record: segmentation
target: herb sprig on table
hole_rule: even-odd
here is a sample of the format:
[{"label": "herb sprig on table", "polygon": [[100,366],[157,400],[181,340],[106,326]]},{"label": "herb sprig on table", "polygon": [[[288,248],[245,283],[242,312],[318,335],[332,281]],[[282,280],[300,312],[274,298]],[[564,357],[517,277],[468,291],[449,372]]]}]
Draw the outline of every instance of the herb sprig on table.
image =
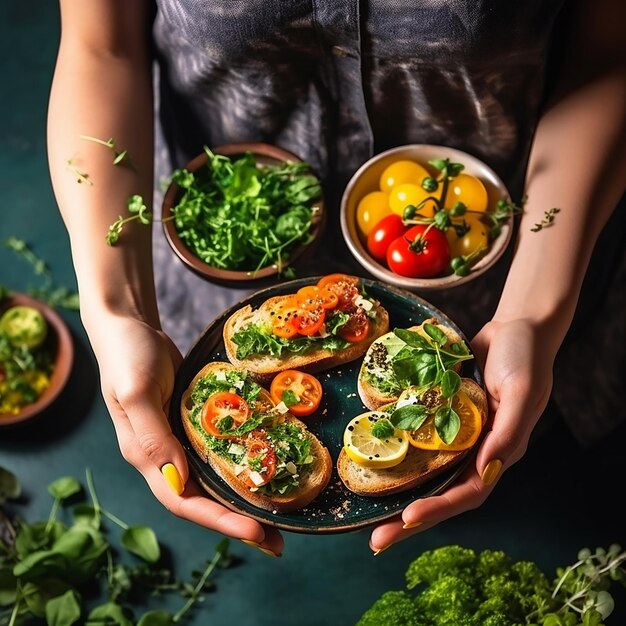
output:
[{"label": "herb sprig on table", "polygon": [[577,562],[567,568],[557,568],[555,580],[550,581],[535,563],[530,561],[513,561],[504,551],[486,550],[479,552],[456,545],[448,545],[424,552],[410,564],[406,572],[407,590],[385,592],[359,619],[356,626],[508,626],[601,626],[614,609],[614,601],[609,591],[612,583],[618,582],[626,586],[626,552],[617,545],[610,546],[608,550],[600,548],[593,552],[585,548],[579,552]]},{"label": "herb sprig on table", "polygon": [[[83,501],[69,505],[83,494],[83,486],[74,477],[62,477],[49,484],[48,491],[54,500],[48,519],[31,523],[9,517],[1,506],[7,499],[19,497],[21,490],[18,479],[10,472],[0,467],[0,626],[13,626],[28,622],[34,617],[45,619],[47,626],[171,626],[181,622],[193,605],[203,601],[205,592],[214,587],[210,577],[216,568],[227,568],[236,560],[228,551],[228,540],[221,541],[204,569],[193,573],[190,581],[179,581],[162,562],[160,544],[153,530],[148,526],[127,524],[102,506],[95,490],[91,472],[87,469],[86,482],[91,503]],[[176,592],[183,600],[181,607],[175,614],[161,609],[149,610],[138,618],[133,613],[131,602],[144,596]],[[120,549],[112,544],[110,531],[104,524],[105,520],[121,528],[120,548],[139,558],[139,562],[128,564],[119,558]],[[95,607],[88,607],[88,598],[95,594],[94,584],[106,595],[107,601]],[[67,524],[58,517],[61,511],[71,515],[72,522]]]}]

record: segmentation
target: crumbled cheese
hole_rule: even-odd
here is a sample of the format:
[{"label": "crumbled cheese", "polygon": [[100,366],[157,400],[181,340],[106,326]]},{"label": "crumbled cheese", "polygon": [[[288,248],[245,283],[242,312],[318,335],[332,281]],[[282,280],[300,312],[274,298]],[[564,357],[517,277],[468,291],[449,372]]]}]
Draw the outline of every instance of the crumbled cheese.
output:
[{"label": "crumbled cheese", "polygon": [[285,401],[282,401],[276,405],[275,408],[278,412],[282,414],[286,413],[290,410],[289,409],[284,402]]},{"label": "crumbled cheese", "polygon": [[218,381],[225,381],[226,379],[226,373],[223,371],[219,371],[215,373],[215,379]]},{"label": "crumbled cheese", "polygon": [[258,487],[262,485],[267,481],[265,479],[259,472],[253,471],[249,473],[249,477],[252,482]]},{"label": "crumbled cheese", "polygon": [[242,455],[244,454],[246,450],[244,446],[240,445],[241,444],[232,443],[229,447],[227,451],[229,454],[236,455]]},{"label": "crumbled cheese", "polygon": [[359,297],[355,299],[354,304],[358,307],[362,308],[366,311],[370,311],[373,307],[373,303],[369,300],[366,299],[361,296],[359,296]]},{"label": "crumbled cheese", "polygon": [[234,387],[240,390],[242,389],[244,385],[244,381],[242,380],[238,380],[233,383]]},{"label": "crumbled cheese", "polygon": [[277,444],[274,444],[282,449],[287,450],[289,449],[289,443],[283,440],[281,440],[275,443]]},{"label": "crumbled cheese", "polygon": [[239,476],[245,469],[245,466],[236,464],[235,466],[234,464],[234,472],[235,476]]},{"label": "crumbled cheese", "polygon": [[398,409],[408,405],[414,405],[419,403],[419,400],[417,396],[413,394],[409,394],[404,398],[399,399],[396,404],[396,409]]}]

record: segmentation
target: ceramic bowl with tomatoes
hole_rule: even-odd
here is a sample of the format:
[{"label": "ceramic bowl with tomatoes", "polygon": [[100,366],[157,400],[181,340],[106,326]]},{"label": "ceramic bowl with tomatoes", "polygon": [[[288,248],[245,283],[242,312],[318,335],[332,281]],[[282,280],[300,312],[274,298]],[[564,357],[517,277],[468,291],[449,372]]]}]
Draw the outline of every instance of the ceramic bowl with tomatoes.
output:
[{"label": "ceramic bowl with tomatoes", "polygon": [[[503,254],[511,240],[515,206],[504,183],[490,167],[469,153],[439,145],[411,144],[390,149],[375,156],[362,165],[349,181],[341,201],[341,229],[350,251],[366,270],[385,283],[415,291],[436,290],[463,284],[486,272]],[[510,217],[502,218],[502,212],[510,211]]]}]

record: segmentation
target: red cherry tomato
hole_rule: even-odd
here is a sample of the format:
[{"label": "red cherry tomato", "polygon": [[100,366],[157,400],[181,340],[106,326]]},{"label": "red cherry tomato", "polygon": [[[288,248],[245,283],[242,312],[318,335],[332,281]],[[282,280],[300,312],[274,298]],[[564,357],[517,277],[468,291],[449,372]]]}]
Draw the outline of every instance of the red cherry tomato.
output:
[{"label": "red cherry tomato", "polygon": [[400,275],[415,278],[423,278],[432,277],[442,274],[449,268],[450,256],[450,248],[445,234],[432,226],[429,230],[427,225],[418,224],[410,228],[404,235],[399,237],[390,244],[387,253],[387,263],[390,269]]},{"label": "red cherry tomato", "polygon": [[290,390],[294,395],[297,402],[294,404],[288,404],[289,411],[294,415],[299,416],[307,416],[314,412],[319,406],[322,398],[322,387],[320,381],[312,375],[296,370],[286,370],[276,375],[272,381],[270,388],[270,393],[273,400],[277,405],[284,400],[283,393]]},{"label": "red cherry tomato", "polygon": [[321,305],[314,308],[312,306],[308,308],[301,307],[296,310],[290,321],[291,325],[295,328],[297,333],[308,336],[316,334],[321,328],[325,320],[326,315],[325,310]]},{"label": "red cherry tomato", "polygon": [[[246,453],[242,462],[246,469],[238,477],[250,488],[257,488],[270,482],[276,473],[277,459],[275,450],[266,438],[254,432],[243,442],[246,448]],[[251,475],[254,471],[254,480]]]},{"label": "red cherry tomato", "polygon": [[[230,430],[237,427],[247,420],[251,413],[250,408],[245,399],[235,393],[227,392],[218,392],[209,397],[205,402],[201,411],[201,424],[205,432],[218,438],[224,438],[229,436],[223,434],[223,431]],[[223,422],[226,418],[230,418],[227,422]]]},{"label": "red cherry tomato", "polygon": [[359,278],[357,277],[341,273],[335,273],[323,277],[319,280],[317,286],[321,288],[326,287],[338,296],[338,303],[336,308],[341,311],[345,311],[348,308],[353,306],[353,302],[359,296]]},{"label": "red cherry tomato", "polygon": [[355,343],[360,341],[368,335],[369,327],[369,321],[367,315],[364,310],[360,308],[355,308],[357,309],[350,314],[350,318],[345,325],[338,329],[337,334],[345,340],[351,343]]},{"label": "red cherry tomato", "polygon": [[385,217],[376,224],[370,232],[367,239],[367,248],[371,256],[378,261],[382,263],[386,261],[387,250],[392,242],[407,231],[408,227],[404,225],[400,216],[394,213]]}]

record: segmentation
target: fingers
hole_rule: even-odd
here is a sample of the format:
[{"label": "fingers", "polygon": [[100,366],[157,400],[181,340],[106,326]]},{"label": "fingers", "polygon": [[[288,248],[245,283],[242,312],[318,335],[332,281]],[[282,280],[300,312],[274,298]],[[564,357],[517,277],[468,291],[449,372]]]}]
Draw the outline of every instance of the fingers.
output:
[{"label": "fingers", "polygon": [[444,520],[480,506],[485,500],[493,488],[493,484],[485,485],[476,471],[475,464],[471,464],[462,475],[458,482],[439,495],[417,500],[406,507],[401,516],[390,521],[377,526],[371,534],[370,545],[375,554],[379,553],[392,545],[413,535],[433,527]]},{"label": "fingers", "polygon": [[[143,476],[155,497],[170,511],[177,516],[235,539],[239,539],[271,556],[280,556],[284,548],[284,542],[281,535],[276,529],[264,526],[255,520],[234,512],[205,496],[192,480],[187,480],[182,493],[176,493],[164,477],[161,471],[147,455],[141,460],[142,450],[134,454],[133,463]],[[134,440],[134,432],[129,419],[115,419],[114,423],[121,449],[128,448],[125,442]]]}]

